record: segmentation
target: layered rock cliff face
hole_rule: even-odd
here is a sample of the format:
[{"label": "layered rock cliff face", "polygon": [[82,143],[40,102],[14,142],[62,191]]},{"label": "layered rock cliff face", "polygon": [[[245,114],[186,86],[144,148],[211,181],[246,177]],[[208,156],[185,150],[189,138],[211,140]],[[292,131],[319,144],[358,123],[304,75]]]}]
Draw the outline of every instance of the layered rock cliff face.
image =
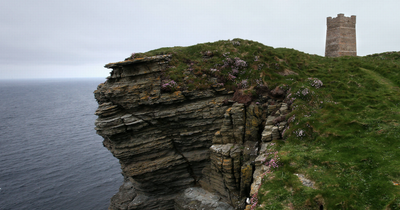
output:
[{"label": "layered rock cliff face", "polygon": [[163,55],[108,64],[105,66],[113,70],[105,83],[99,85],[94,93],[99,106],[95,113],[99,117],[95,122],[97,133],[104,138],[103,144],[120,161],[124,182],[119,191],[111,200],[110,209],[245,209],[245,199],[250,196],[251,191],[256,191],[261,180],[260,172],[267,170],[262,164],[265,158],[260,151],[264,151],[270,141],[281,138],[282,132],[286,125],[285,116],[289,110],[287,105],[282,102],[283,92],[272,97],[265,93],[265,103],[240,104],[232,100],[234,92],[219,88],[202,91],[177,91],[170,93],[161,93],[161,75],[168,62],[169,55]]}]

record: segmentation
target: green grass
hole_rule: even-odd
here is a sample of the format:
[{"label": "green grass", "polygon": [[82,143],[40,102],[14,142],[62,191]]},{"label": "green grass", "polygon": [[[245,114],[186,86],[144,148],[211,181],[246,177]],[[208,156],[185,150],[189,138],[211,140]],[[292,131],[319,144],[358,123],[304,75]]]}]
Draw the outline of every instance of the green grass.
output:
[{"label": "green grass", "polygon": [[[249,40],[235,39],[234,40],[200,44],[188,47],[164,48],[136,55],[137,56],[147,56],[165,54],[173,55],[168,68],[164,71],[163,80],[175,80],[178,84],[178,88],[168,91],[216,88],[215,83],[224,83],[223,87],[230,90],[243,89],[245,93],[252,94],[253,101],[263,102],[253,90],[260,90],[260,84],[270,90],[278,86],[284,87],[291,96],[285,100],[296,98],[291,106],[294,110],[287,117],[295,116],[295,120],[290,123],[290,127],[285,133],[284,140],[277,141],[275,150],[279,151],[280,165],[260,187],[258,209],[319,209],[322,204],[325,209],[400,209],[400,186],[392,184],[400,182],[400,52],[381,53],[363,57],[351,57],[329,58],[307,54],[291,49],[280,48],[276,49]],[[233,67],[222,67],[228,57],[232,59],[237,58],[246,62],[247,66],[241,69],[235,80],[228,79]],[[295,173],[303,174],[315,182],[316,190],[302,185]],[[317,78],[325,84],[319,89],[312,86],[308,78]],[[295,72],[299,75],[283,76],[279,75],[285,68]],[[236,84],[246,79],[249,86],[242,88]],[[304,130],[306,135],[299,137],[294,132]],[[209,57],[202,56],[207,51],[213,52],[213,56]],[[301,91],[309,89],[309,94],[304,96]],[[218,69],[220,72],[213,72],[209,69]],[[239,41],[240,45],[234,44]]]},{"label": "green grass", "polygon": [[[400,183],[400,96],[397,77],[400,71],[399,60],[391,60],[389,64],[366,57],[345,57],[341,58],[315,58],[314,62],[318,62],[323,67],[316,71],[305,73],[310,77],[316,77],[324,82],[324,87],[315,91],[315,96],[302,100],[296,100],[293,105],[300,107],[291,114],[295,114],[297,119],[293,122],[285,141],[278,141],[279,145],[277,149],[282,155],[282,167],[274,173],[301,173],[316,182],[317,189],[308,189],[295,179],[286,180],[275,178],[263,184],[261,191],[278,191],[283,189],[275,189],[271,183],[278,182],[284,182],[287,189],[296,188],[283,202],[269,196],[260,197],[260,204],[264,205],[263,209],[270,209],[270,205],[279,207],[274,209],[283,209],[290,203],[297,209],[318,209],[321,204],[328,209],[400,209],[399,202],[399,186],[395,186],[393,182]],[[292,132],[301,129],[306,130],[307,136],[300,139]],[[366,69],[367,66],[375,66],[375,69]],[[304,88],[308,86],[303,83]]]}]

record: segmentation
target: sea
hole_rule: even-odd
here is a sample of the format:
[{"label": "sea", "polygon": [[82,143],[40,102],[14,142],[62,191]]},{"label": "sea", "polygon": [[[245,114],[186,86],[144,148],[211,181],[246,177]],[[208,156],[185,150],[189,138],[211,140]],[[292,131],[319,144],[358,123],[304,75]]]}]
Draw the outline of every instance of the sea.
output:
[{"label": "sea", "polygon": [[100,83],[104,82],[105,78],[92,78],[88,79],[60,79],[26,80],[0,80],[0,210],[15,210],[32,209],[45,210],[49,209],[88,210],[94,209],[98,210],[107,209],[111,198],[118,190],[123,181],[119,162],[102,144],[102,137],[96,134],[94,123],[97,117],[94,113],[98,105],[94,97],[93,92]]}]

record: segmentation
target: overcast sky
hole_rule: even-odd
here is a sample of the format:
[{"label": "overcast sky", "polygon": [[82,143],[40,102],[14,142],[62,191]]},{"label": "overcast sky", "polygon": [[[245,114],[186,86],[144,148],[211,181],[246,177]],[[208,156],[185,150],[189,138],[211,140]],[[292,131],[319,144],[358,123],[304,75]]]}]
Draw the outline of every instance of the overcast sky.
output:
[{"label": "overcast sky", "polygon": [[337,0],[333,1],[317,0],[190,0],[72,0],[65,1],[57,0],[3,0],[1,4],[0,23],[0,79],[95,77],[107,77],[110,70],[103,68],[104,64],[122,60],[134,52],[143,52],[163,47],[188,46],[200,43],[237,38],[252,40],[274,47],[292,48],[311,54],[324,55],[326,32],[326,17],[336,17],[339,12],[347,16],[356,15],[357,48],[359,56],[389,51],[400,51],[400,0]]}]

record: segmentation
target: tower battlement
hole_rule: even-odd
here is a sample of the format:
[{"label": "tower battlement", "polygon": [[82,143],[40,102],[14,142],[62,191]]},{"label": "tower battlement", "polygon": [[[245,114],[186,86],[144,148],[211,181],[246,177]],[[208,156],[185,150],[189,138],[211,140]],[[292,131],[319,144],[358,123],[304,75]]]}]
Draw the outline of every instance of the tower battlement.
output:
[{"label": "tower battlement", "polygon": [[338,14],[337,18],[327,17],[327,26],[328,28],[341,27],[351,27],[355,28],[356,20],[356,16],[352,15],[351,17],[345,17],[344,14]]},{"label": "tower battlement", "polygon": [[326,41],[325,56],[328,57],[353,56],[357,56],[356,43],[356,32],[355,28],[356,24],[356,18],[355,14],[350,17],[345,17],[344,14],[338,14],[336,18],[327,17],[327,34]]}]

